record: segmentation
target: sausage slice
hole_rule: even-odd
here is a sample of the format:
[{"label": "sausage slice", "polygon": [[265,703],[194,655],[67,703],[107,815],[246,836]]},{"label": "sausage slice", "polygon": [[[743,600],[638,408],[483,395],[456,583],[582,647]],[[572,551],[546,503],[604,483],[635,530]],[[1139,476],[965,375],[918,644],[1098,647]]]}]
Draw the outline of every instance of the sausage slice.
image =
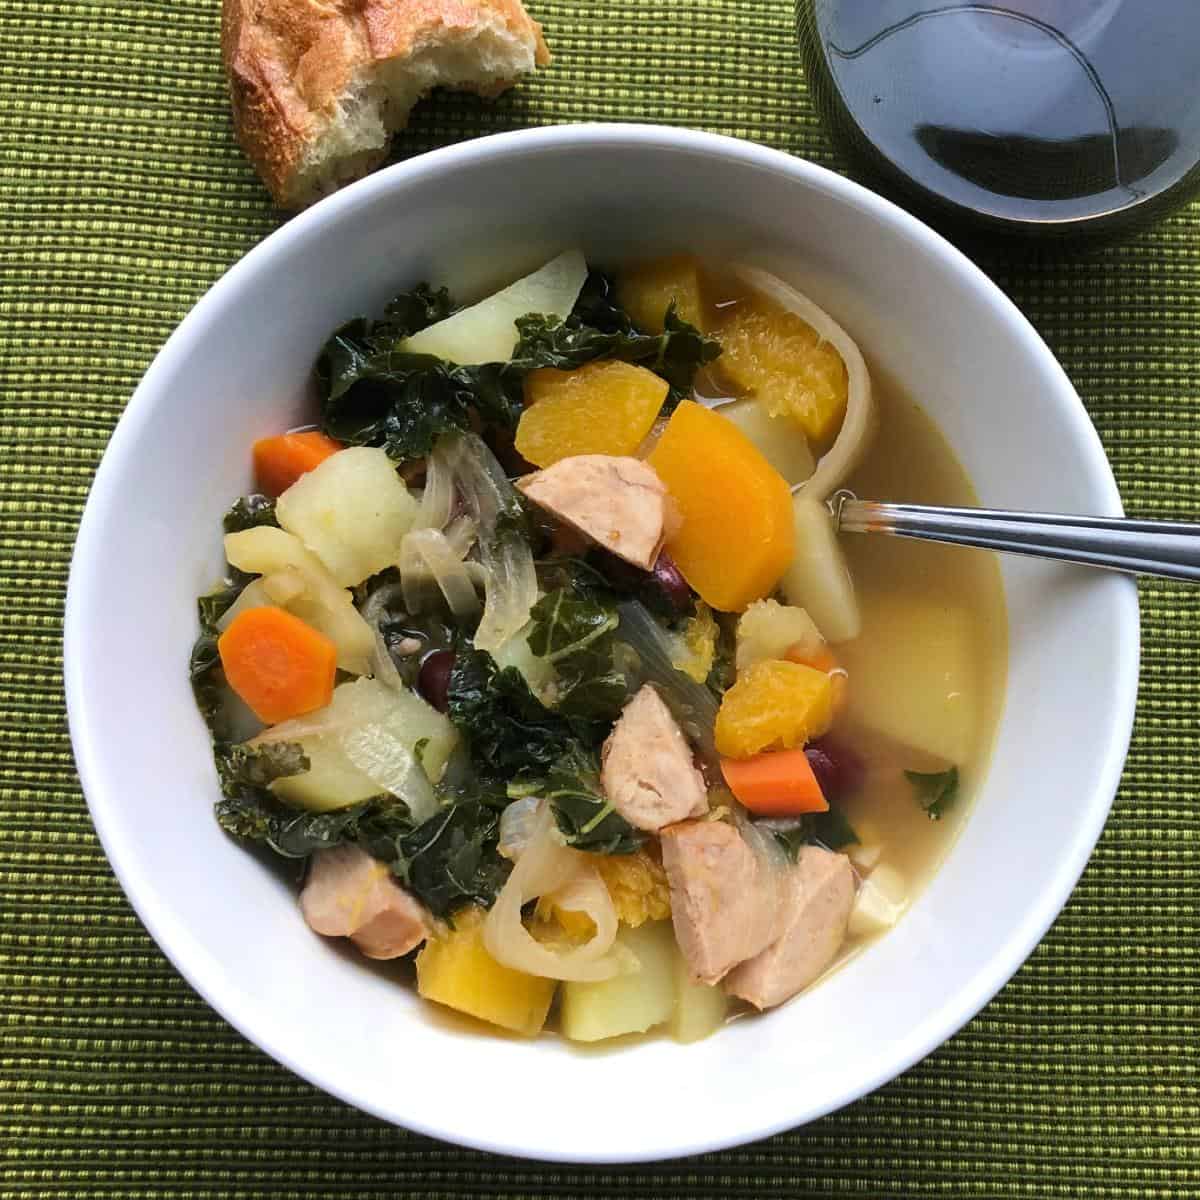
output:
[{"label": "sausage slice", "polygon": [[350,937],[365,956],[377,959],[395,958],[406,954],[425,940],[430,930],[430,915],[415,898],[396,882],[389,868],[356,846],[341,846],[316,853],[312,859],[307,880],[300,896],[300,905],[305,919],[314,931],[322,935]]}]

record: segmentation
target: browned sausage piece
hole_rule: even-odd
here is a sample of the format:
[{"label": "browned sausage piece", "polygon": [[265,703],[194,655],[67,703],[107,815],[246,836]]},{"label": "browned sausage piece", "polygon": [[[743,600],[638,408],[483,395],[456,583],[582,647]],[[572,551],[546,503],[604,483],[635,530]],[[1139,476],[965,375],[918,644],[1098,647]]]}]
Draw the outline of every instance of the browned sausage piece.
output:
[{"label": "browned sausage piece", "polygon": [[423,906],[395,880],[387,865],[376,860],[356,846],[341,846],[314,854],[300,900],[301,909],[310,927],[323,936],[349,936],[364,955],[378,959],[394,958],[406,954],[424,941],[429,932],[430,918]]},{"label": "browned sausage piece", "polygon": [[735,968],[724,980],[725,990],[761,1009],[771,1008],[791,998],[817,978],[834,959],[844,939],[855,894],[854,872],[847,857],[813,845],[800,850],[795,866],[790,871],[780,923],[783,932],[767,949]]},{"label": "browned sausage piece", "polygon": [[779,892],[764,863],[754,854],[736,828],[722,821],[686,821],[663,828],[661,835],[663,865],[668,878],[675,936],[693,977],[700,982],[713,984],[739,963],[760,953],[773,939]]},{"label": "browned sausage piece", "polygon": [[605,796],[621,816],[638,829],[655,832],[674,822],[703,815],[708,810],[707,791],[701,773],[696,769],[689,745],[666,704],[652,685],[646,683],[627,704],[603,747],[601,780]]},{"label": "browned sausage piece", "polygon": [[618,556],[644,569],[652,569],[662,544],[669,503],[666,488],[653,469],[639,459],[596,454],[568,457],[519,481],[517,485],[530,500]]}]

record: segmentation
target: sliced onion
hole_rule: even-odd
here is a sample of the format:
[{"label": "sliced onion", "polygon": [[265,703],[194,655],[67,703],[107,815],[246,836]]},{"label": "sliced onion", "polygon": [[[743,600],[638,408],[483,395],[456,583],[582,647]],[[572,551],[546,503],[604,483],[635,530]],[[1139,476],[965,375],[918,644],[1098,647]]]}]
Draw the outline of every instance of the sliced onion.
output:
[{"label": "sliced onion", "polygon": [[371,723],[347,730],[340,735],[339,742],[351,763],[383,791],[391,793],[405,802],[415,822],[419,824],[435,814],[439,806],[432,784],[411,750],[383,725]]},{"label": "sliced onion", "polygon": [[[550,805],[540,805],[531,837],[482,926],[484,945],[491,956],[505,966],[539,977],[575,981],[601,981],[638,967],[635,958],[615,943],[617,920],[612,900],[597,872],[584,855],[561,844]],[[597,930],[586,943],[561,950],[534,940],[522,920],[522,907],[540,897],[574,912],[586,912]]]},{"label": "sliced onion", "polygon": [[292,741],[299,741],[309,738],[338,733],[353,728],[357,721],[356,717],[334,715],[327,706],[312,713],[271,726],[255,736],[248,745],[255,746]]},{"label": "sliced onion", "polygon": [[216,628],[223,633],[236,617],[243,612],[253,608],[275,606],[275,602],[266,591],[262,576],[247,583],[235,600],[216,622]]},{"label": "sliced onion", "polygon": [[499,824],[499,852],[507,858],[515,862],[528,846],[533,836],[542,799],[534,794],[509,803],[502,813]]},{"label": "sliced onion", "polygon": [[502,515],[515,511],[520,501],[496,457],[477,435],[466,433],[442,438],[435,450],[435,455],[444,454],[465,509],[476,525],[479,541],[479,558],[485,574],[485,605],[473,642],[477,648],[495,652],[525,625],[539,594],[531,547],[518,531],[501,532],[497,526]]},{"label": "sliced onion", "polygon": [[371,628],[374,636],[374,651],[372,661],[372,675],[396,691],[403,688],[404,684],[387,647],[382,630],[383,618],[403,599],[401,583],[389,583],[376,588],[368,597],[360,611],[364,619]]},{"label": "sliced onion", "polygon": [[864,453],[874,429],[874,407],[868,370],[858,347],[841,326],[813,301],[770,272],[746,266],[736,266],[733,273],[745,284],[801,318],[838,352],[846,367],[848,384],[847,409],[841,428],[831,448],[822,456],[812,476],[794,489],[822,501],[841,485]]},{"label": "sliced onion", "polygon": [[[414,739],[402,705],[379,681],[362,679],[337,688],[333,702],[316,712],[275,725],[249,741],[251,746],[328,737],[333,739],[352,764],[384,792],[389,792],[405,802],[416,821],[424,821],[437,810],[438,804],[430,778],[414,751]],[[410,698],[410,703],[422,704],[417,698]]]},{"label": "sliced onion", "polygon": [[436,448],[427,458],[425,484],[416,519],[411,529],[431,528],[441,530],[449,523],[454,506],[455,496],[454,482],[444,454],[439,455]]},{"label": "sliced onion", "polygon": [[[744,808],[730,796],[729,803],[735,824],[758,863],[758,886],[771,896],[774,909],[773,926],[779,931],[779,920],[787,905],[791,871],[795,868],[786,852],[769,828],[761,827],[749,819]],[[773,942],[778,933],[772,935]]]},{"label": "sliced onion", "polygon": [[474,521],[464,514],[451,521],[444,530],[445,539],[452,552],[460,559],[464,559],[476,541],[477,529]]},{"label": "sliced onion", "polygon": [[448,542],[446,535],[439,530],[427,528],[408,532],[402,540],[399,565],[406,608],[413,613],[427,607],[434,584],[444,597],[453,615],[458,618],[470,618],[480,611],[473,574]]}]

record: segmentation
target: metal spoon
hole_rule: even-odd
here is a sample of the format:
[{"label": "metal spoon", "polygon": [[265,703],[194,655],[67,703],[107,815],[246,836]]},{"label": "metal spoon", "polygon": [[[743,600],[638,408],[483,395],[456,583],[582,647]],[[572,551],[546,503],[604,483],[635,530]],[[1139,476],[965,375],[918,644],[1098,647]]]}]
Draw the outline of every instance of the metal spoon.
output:
[{"label": "metal spoon", "polygon": [[1200,524],[1012,511],[884,503],[862,500],[843,490],[829,497],[836,530],[848,533],[877,533],[974,547],[1099,567],[1134,574],[1200,582]]}]

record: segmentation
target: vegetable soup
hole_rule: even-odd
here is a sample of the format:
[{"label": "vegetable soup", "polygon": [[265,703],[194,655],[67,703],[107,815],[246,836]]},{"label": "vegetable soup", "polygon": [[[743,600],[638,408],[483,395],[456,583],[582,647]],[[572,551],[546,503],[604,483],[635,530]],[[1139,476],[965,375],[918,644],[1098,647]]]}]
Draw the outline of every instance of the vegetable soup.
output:
[{"label": "vegetable soup", "polygon": [[307,430],[267,432],[248,452],[261,491],[237,500],[224,519],[227,578],[201,601],[190,678],[212,735],[220,792],[215,815],[227,833],[303,865],[298,909],[316,935],[349,939],[367,958],[412,958],[419,995],[495,1028],[532,1037],[551,1027],[577,1043],[661,1030],[686,1043],[710,1035],[738,1011],[771,1009],[810,987],[857,946],[893,927],[942,856],[984,770],[1004,681],[1005,621],[998,569],[990,555],[836,534],[827,502],[844,485],[878,499],[971,503],[971,487],[944,441],[915,405],[873,382],[855,341],[810,299],[766,272],[675,256],[604,275],[571,249],[492,296],[464,308],[425,283],[396,297],[377,320],[356,319],[332,333],[314,365],[320,403]]}]

